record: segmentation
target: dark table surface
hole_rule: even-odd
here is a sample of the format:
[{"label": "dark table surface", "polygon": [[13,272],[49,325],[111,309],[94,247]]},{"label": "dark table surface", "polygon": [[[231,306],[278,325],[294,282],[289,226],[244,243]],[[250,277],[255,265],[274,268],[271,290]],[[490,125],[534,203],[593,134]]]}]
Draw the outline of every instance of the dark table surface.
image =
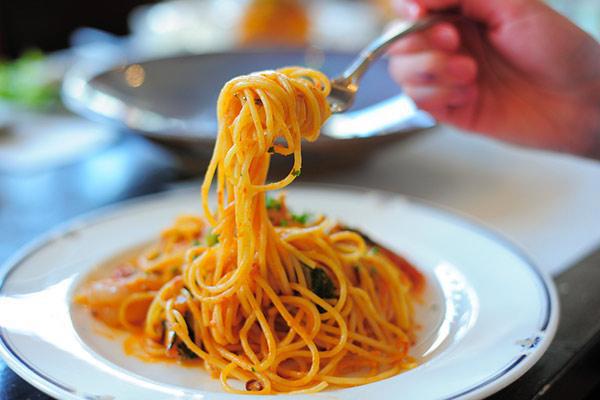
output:
[{"label": "dark table surface", "polygon": [[[168,189],[178,182],[188,179],[190,175],[178,169],[178,162],[168,152],[142,139],[129,135],[123,135],[113,144],[71,164],[45,171],[12,173],[0,172],[0,263],[5,261],[12,253],[25,243],[56,225],[84,212],[125,199]],[[561,318],[556,338],[542,359],[521,378],[491,398],[496,400],[513,399],[600,399],[600,249],[586,257],[555,278],[561,300]],[[19,377],[0,360],[0,399],[45,399],[49,398]]]}]

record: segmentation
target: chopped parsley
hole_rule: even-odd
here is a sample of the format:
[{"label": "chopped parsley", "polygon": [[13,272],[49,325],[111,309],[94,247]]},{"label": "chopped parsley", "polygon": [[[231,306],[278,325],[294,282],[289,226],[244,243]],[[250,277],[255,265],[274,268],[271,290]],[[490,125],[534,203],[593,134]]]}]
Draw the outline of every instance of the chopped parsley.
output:
[{"label": "chopped parsley", "polygon": [[272,197],[267,197],[266,200],[266,205],[267,209],[271,210],[272,209],[276,210],[280,210],[282,206],[281,201],[276,199]]},{"label": "chopped parsley", "polygon": [[272,146],[268,148],[268,153],[274,153],[275,151],[274,146]]},{"label": "chopped parsley", "polygon": [[292,214],[292,218],[294,221],[299,223],[303,225],[306,224],[306,223],[310,217],[310,214],[306,213],[302,213],[304,214]]},{"label": "chopped parsley", "polygon": [[207,235],[206,241],[208,246],[211,247],[219,243],[219,236],[218,234],[210,233],[211,234]]},{"label": "chopped parsley", "polygon": [[256,372],[256,368],[255,370],[254,366],[252,366],[251,369],[252,372]]},{"label": "chopped parsley", "polygon": [[377,246],[373,246],[370,250],[371,254],[376,255],[374,254],[378,254],[380,250]]},{"label": "chopped parsley", "polygon": [[299,169],[297,170],[293,170],[291,174],[295,177],[297,177],[301,175],[301,170]]},{"label": "chopped parsley", "polygon": [[0,59],[0,101],[9,103],[13,103],[19,106],[34,109],[47,109],[56,106],[60,101],[60,90],[57,84],[46,79],[48,59],[40,50],[28,50],[17,59],[13,61],[7,61]]},{"label": "chopped parsley", "polygon": [[284,227],[288,226],[288,221],[286,220],[281,220],[279,226]]}]

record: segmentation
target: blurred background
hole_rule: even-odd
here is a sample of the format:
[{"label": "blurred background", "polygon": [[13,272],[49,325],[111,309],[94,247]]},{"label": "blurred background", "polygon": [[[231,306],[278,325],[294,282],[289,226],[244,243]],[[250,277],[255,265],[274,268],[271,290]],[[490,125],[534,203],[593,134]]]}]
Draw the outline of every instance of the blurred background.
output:
[{"label": "blurred background", "polygon": [[[5,57],[15,58],[31,47],[47,52],[68,48],[71,44],[72,35],[78,28],[89,27],[120,36],[131,34],[158,52],[169,52],[185,49],[195,51],[211,48],[242,45],[252,41],[279,42],[283,44],[305,44],[319,28],[319,24],[328,23],[321,18],[329,19],[330,23],[341,24],[341,20],[330,15],[318,16],[325,10],[331,13],[346,13],[348,9],[346,2],[327,1],[261,0],[184,0],[163,2],[142,0],[80,2],[72,0],[60,0],[50,3],[38,0],[14,1],[6,0],[0,6],[0,50]],[[359,9],[359,14],[347,14],[369,21],[357,21],[351,25],[375,24],[387,14],[385,0],[373,0],[372,2],[346,1]],[[340,40],[340,46],[348,45],[359,38],[363,32],[348,28],[346,32],[356,32],[352,39]],[[323,6],[318,3],[330,3]]]},{"label": "blurred background", "polygon": [[[299,63],[317,68],[332,76],[341,72],[357,52],[396,18],[389,0],[174,0],[164,1],[130,0],[79,1],[71,0],[4,0],[0,2],[0,224],[0,260],[36,234],[79,213],[132,196],[158,191],[200,176],[211,152],[216,130],[214,104],[220,88],[228,78],[251,71]],[[383,59],[368,72],[353,111],[331,118],[318,142],[306,146],[306,180],[343,181],[376,187],[386,186],[385,181],[354,178],[352,174],[339,173],[340,169],[367,171],[391,144],[427,133],[436,123],[414,105],[388,77]],[[600,32],[600,8],[595,0],[551,0],[552,5],[598,38]],[[426,198],[431,195],[429,187],[419,174],[432,169],[430,163],[412,173],[400,187],[396,182],[389,189],[401,189]],[[284,159],[275,166],[285,169]]]},{"label": "blurred background", "polygon": [[[234,75],[292,64],[302,64],[320,68],[332,75],[341,72],[360,48],[377,35],[393,16],[386,0],[359,1],[337,0],[186,0],[164,1],[132,0],[80,1],[0,0],[0,227],[0,260],[4,260],[21,244],[53,226],[83,212],[130,197],[167,189],[200,176],[210,154],[216,133],[214,102],[223,83]],[[306,151],[315,170],[324,170],[325,164],[358,166],[388,142],[397,141],[435,125],[433,120],[413,106],[390,81],[382,61],[365,79],[372,81],[372,90],[362,94],[356,107],[364,108],[388,99],[395,100],[366,118],[360,113],[335,121],[328,135]],[[343,150],[339,157],[329,157],[331,146]]]},{"label": "blurred background", "polygon": [[[75,216],[131,197],[191,185],[197,188],[216,136],[215,103],[221,85],[235,75],[292,64],[301,64],[320,69],[332,77],[341,72],[359,50],[396,18],[389,0],[88,0],[0,0],[0,265],[25,242]],[[519,149],[436,125],[434,120],[416,107],[388,77],[385,58],[372,67],[364,79],[355,108],[330,119],[317,143],[304,145],[305,159],[301,181],[347,184],[394,191],[422,198],[470,215],[519,244],[546,272],[557,275],[600,244],[600,170],[597,163],[567,156]],[[598,39],[600,35],[600,5],[598,0],[547,0],[551,5]],[[0,398],[47,399],[0,363]],[[286,168],[285,160],[278,160],[277,169]]]},{"label": "blurred background", "polygon": [[[169,188],[200,177],[213,146],[216,129],[214,104],[220,88],[228,78],[252,71],[297,63],[321,69],[331,77],[341,72],[357,52],[396,18],[389,0],[172,0],[166,1],[126,0],[82,1],[4,0],[0,2],[0,225],[0,260],[31,237],[72,216],[126,198]],[[388,77],[385,60],[379,61],[366,76],[356,106],[351,112],[331,118],[318,142],[306,146],[306,169],[303,180],[343,182],[399,190],[427,198],[445,177],[419,176],[433,170],[430,162],[416,169],[410,162],[405,182],[386,183],[385,177],[362,179],[359,174],[372,171],[389,147],[429,132],[436,122],[416,107]],[[595,0],[550,0],[552,5],[598,38],[600,34],[600,8]],[[285,159],[275,165],[285,169]]]},{"label": "blurred background", "polygon": [[[122,37],[131,34],[148,46],[150,51],[167,53],[180,50],[200,51],[209,48],[243,45],[254,40],[287,44],[303,44],[310,40],[351,49],[359,46],[375,34],[382,23],[393,17],[389,0],[323,0],[319,1],[287,0],[179,0],[172,1],[115,0],[83,2],[72,0],[55,0],[50,3],[42,0],[5,0],[0,5],[0,54],[5,59],[14,59],[29,49],[38,49],[44,52],[51,52],[71,47],[73,32],[85,27],[92,28]],[[548,0],[550,4],[579,23],[582,27],[598,37],[600,30],[600,16],[595,0]]]}]

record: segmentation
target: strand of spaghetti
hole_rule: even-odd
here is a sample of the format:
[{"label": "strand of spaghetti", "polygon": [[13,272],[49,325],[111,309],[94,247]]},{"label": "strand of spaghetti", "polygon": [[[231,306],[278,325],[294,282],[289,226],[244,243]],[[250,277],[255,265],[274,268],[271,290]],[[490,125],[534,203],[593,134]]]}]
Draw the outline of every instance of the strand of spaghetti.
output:
[{"label": "strand of spaghetti", "polygon": [[275,338],[262,311],[252,293],[246,286],[242,286],[241,295],[246,297],[252,308],[266,339],[269,350],[269,356],[259,364],[259,370],[266,370],[274,361],[277,355],[277,348]]},{"label": "strand of spaghetti", "polygon": [[[354,353],[362,357],[372,360],[376,361],[383,364],[389,364],[403,359],[406,355],[399,355],[391,357],[382,356],[373,351],[369,351],[362,348],[354,344],[347,343],[345,347],[349,352]],[[319,338],[325,343],[332,344],[336,344],[338,339],[330,337],[323,336]]]},{"label": "strand of spaghetti", "polygon": [[321,382],[313,386],[304,389],[289,391],[291,392],[286,392],[290,395],[305,394],[310,394],[319,392],[323,390],[328,386],[328,382]]},{"label": "strand of spaghetti", "polygon": [[[360,287],[366,291],[370,296],[373,300],[374,304],[379,313],[383,311],[383,307],[380,301],[379,296],[377,296],[375,285],[371,276],[371,275],[365,267],[357,269],[360,277]],[[381,291],[382,289],[380,286],[379,290]]]},{"label": "strand of spaghetti", "polygon": [[[122,269],[123,279],[108,282],[109,301],[100,302],[100,316],[116,316],[116,324],[133,333],[139,331],[138,321],[146,308],[142,335],[126,342],[132,351],[147,356],[165,358],[198,356],[212,376],[219,379],[227,392],[262,394],[287,393],[298,394],[319,392],[332,385],[349,386],[373,382],[414,366],[414,360],[408,356],[408,348],[414,336],[412,276],[384,252],[376,253],[363,235],[321,215],[316,215],[306,222],[289,212],[282,197],[275,205],[267,203],[266,192],[284,188],[297,178],[302,168],[302,140],[315,141],[330,112],[326,99],[331,85],[322,73],[304,68],[292,67],[234,78],[223,86],[217,104],[219,132],[201,189],[202,206],[206,219],[184,214],[160,235],[160,240],[138,256],[131,264],[139,270],[129,279],[129,266]],[[267,180],[271,159],[274,153],[288,157],[291,168],[276,181]],[[229,381],[234,378],[245,381],[247,390],[240,390]],[[216,195],[216,205],[209,202],[212,187]]]},{"label": "strand of spaghetti", "polygon": [[278,278],[279,288],[283,295],[291,295],[290,280],[293,276],[293,266],[289,259],[281,258],[277,248],[278,238],[274,235],[275,233],[272,227],[266,224],[267,233],[266,231],[267,238],[276,238],[273,240],[268,240],[267,248],[266,251],[267,261],[271,268],[275,273]]},{"label": "strand of spaghetti", "polygon": [[399,281],[397,277],[400,275],[398,269],[392,266],[390,262],[382,261],[382,257],[367,257],[366,259],[370,262],[378,266],[386,277],[386,281],[395,286],[393,289],[398,295],[392,297],[392,303],[394,307],[396,316],[398,317],[399,326],[403,329],[408,329],[411,323],[412,312],[411,311],[406,303],[406,293],[408,293],[409,288],[404,285],[394,284],[394,283]]},{"label": "strand of spaghetti", "polygon": [[[293,326],[293,318],[280,300],[277,295],[261,277],[257,277],[257,283],[262,288],[288,324],[292,330],[293,328],[306,344],[312,355],[312,364],[310,369],[304,377],[294,381],[289,381],[284,384],[291,386],[301,386],[311,381],[318,372],[319,368],[319,353],[314,343],[304,330],[299,326]],[[268,377],[277,382],[282,380],[280,377],[274,374],[269,374]]]},{"label": "strand of spaghetti", "polygon": [[332,350],[320,352],[324,357],[334,355],[340,351],[347,344],[348,336],[347,325],[339,312],[335,308],[330,306],[326,301],[317,296],[309,290],[296,284],[292,284],[292,288],[297,291],[303,296],[309,299],[320,306],[324,308],[327,313],[331,314],[336,321],[340,329],[340,336],[336,345]]},{"label": "strand of spaghetti", "polygon": [[384,319],[378,314],[373,305],[370,298],[368,296],[365,291],[359,288],[351,288],[350,290],[351,294],[363,300],[362,302],[358,302],[359,307],[363,308],[363,312],[367,315],[371,316],[376,321],[385,326],[385,328],[394,333],[409,340],[404,331],[400,328],[392,324]]},{"label": "strand of spaghetti", "polygon": [[240,337],[241,344],[245,354],[255,366],[259,365],[260,361],[257,356],[255,352],[251,347],[248,338],[248,332],[256,320],[256,315],[251,314],[246,320],[239,333]]},{"label": "strand of spaghetti", "polygon": [[231,393],[238,394],[253,394],[258,395],[271,393],[271,382],[267,379],[262,374],[256,373],[254,374],[261,379],[264,387],[260,390],[251,392],[240,390],[235,389],[228,384],[228,377],[230,374],[235,375],[235,373],[239,367],[236,363],[230,363],[224,368],[222,370],[220,374],[220,380],[225,390]]},{"label": "strand of spaghetti", "polygon": [[348,351],[349,350],[345,349],[344,350],[337,354],[331,359],[329,361],[326,366],[322,368],[319,374],[320,375],[326,375],[331,373],[337,368],[339,363],[342,362],[343,358],[348,355]]},{"label": "strand of spaghetti", "polygon": [[[350,340],[353,342],[360,342],[377,349],[390,353],[395,353],[399,351],[395,344],[391,343],[383,343],[377,340],[371,338],[367,336],[363,335],[350,331],[349,331],[348,335]],[[323,325],[323,331],[336,334],[339,334],[340,332],[339,328],[332,327],[327,325]]]},{"label": "strand of spaghetti", "polygon": [[297,249],[292,245],[287,242],[282,240],[281,243],[282,247],[301,262],[302,263],[309,267],[313,269],[317,266],[315,262],[308,257],[304,255],[301,251]]},{"label": "strand of spaghetti", "polygon": [[[153,291],[138,293],[129,294],[126,298],[121,304],[118,310],[118,319],[121,324],[127,329],[131,331],[135,331],[140,330],[140,326],[135,324],[131,323],[127,314],[130,307],[133,304],[141,302],[148,302],[150,305],[157,293]],[[139,322],[143,322],[143,315]]]},{"label": "strand of spaghetti", "polygon": [[[186,333],[186,332],[179,323],[177,319],[173,320],[177,322],[172,326],[178,337],[184,342],[187,347],[197,355],[213,364],[222,369],[224,369],[227,364],[218,358],[204,351],[196,345]],[[250,375],[242,373],[235,373],[236,377],[239,379],[248,379]]]},{"label": "strand of spaghetti", "polygon": [[164,285],[157,294],[150,305],[146,317],[144,328],[145,335],[157,339],[161,337],[161,333],[156,331],[156,327],[161,325],[161,316],[164,312],[165,302],[166,302],[165,298],[172,297],[171,293],[178,291],[182,286],[182,282],[181,278],[176,277]]}]

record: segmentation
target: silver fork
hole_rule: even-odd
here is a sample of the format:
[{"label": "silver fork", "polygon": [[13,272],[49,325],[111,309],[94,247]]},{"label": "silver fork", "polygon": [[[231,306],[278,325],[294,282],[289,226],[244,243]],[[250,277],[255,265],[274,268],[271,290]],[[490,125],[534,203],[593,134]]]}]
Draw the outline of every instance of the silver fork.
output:
[{"label": "silver fork", "polygon": [[331,80],[331,91],[328,97],[328,101],[332,112],[337,113],[343,112],[347,110],[353,105],[359,86],[360,80],[371,64],[375,61],[389,48],[392,43],[401,38],[412,33],[424,30],[439,22],[444,21],[455,20],[459,18],[459,13],[455,10],[447,10],[428,14],[424,17],[413,21],[403,21],[395,25],[369,44],[340,76]]}]

